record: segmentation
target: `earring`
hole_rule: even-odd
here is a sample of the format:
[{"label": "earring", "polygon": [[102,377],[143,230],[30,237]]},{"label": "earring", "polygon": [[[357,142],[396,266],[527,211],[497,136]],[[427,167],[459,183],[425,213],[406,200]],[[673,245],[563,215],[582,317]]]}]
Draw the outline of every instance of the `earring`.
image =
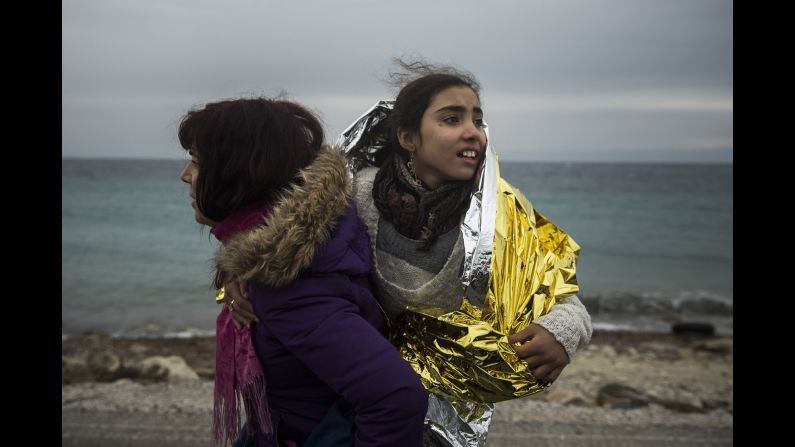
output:
[{"label": "earring", "polygon": [[415,170],[413,160],[414,162],[414,152],[412,151],[409,159],[406,164],[410,174],[418,185],[421,185],[421,182],[417,175]]}]

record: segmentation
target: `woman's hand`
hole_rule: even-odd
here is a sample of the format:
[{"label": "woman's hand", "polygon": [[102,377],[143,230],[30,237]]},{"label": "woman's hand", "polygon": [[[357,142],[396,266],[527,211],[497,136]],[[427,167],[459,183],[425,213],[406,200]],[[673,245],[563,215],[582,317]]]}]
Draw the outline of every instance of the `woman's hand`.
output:
[{"label": "woman's hand", "polygon": [[527,328],[508,337],[509,342],[519,357],[527,363],[532,373],[537,379],[549,382],[556,380],[569,361],[568,355],[563,347],[548,330],[537,324],[531,323]]},{"label": "woman's hand", "polygon": [[237,329],[249,326],[253,321],[260,322],[253,311],[253,308],[248,298],[245,282],[229,278],[224,284],[225,293],[226,297],[225,301],[231,312],[234,323]]}]

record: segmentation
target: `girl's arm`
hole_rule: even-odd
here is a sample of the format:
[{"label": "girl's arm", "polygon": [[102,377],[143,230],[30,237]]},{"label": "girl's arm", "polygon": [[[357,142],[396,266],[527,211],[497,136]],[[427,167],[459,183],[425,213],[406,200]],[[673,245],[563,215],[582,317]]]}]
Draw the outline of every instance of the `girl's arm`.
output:
[{"label": "girl's arm", "polygon": [[589,343],[592,333],[591,318],[583,304],[576,295],[572,295],[555,304],[548,313],[538,318],[525,329],[515,334],[511,335],[508,339],[519,356],[526,362],[537,379],[554,382],[577,351]]}]

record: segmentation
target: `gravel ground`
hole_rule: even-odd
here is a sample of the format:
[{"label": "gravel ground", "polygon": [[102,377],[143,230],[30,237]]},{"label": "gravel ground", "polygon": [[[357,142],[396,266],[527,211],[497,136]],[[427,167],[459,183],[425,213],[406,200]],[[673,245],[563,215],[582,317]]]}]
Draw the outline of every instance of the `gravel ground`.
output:
[{"label": "gravel ground", "polygon": [[[210,446],[210,434],[212,382],[204,381],[144,385],[124,380],[111,384],[84,383],[63,387],[62,446],[148,446],[155,447]],[[722,410],[701,414],[678,413],[656,406],[627,410],[582,407],[525,399],[498,404],[486,444],[491,447],[524,446],[542,447],[547,446],[732,446],[732,415]]]},{"label": "gravel ground", "polygon": [[[733,358],[730,339],[713,340],[720,345],[704,345],[703,341],[674,338],[666,334],[595,334],[590,346],[579,353],[554,385],[547,391],[523,399],[498,403],[487,442],[490,447],[513,446],[691,446],[733,446]],[[62,388],[62,446],[209,446],[213,383],[209,380],[191,380],[145,384],[126,379],[110,383],[89,382],[65,384]],[[663,401],[677,403],[672,408],[656,403],[629,409],[608,408],[598,405],[598,390],[607,383],[617,383],[634,388]],[[156,355],[160,353],[156,345],[171,345],[167,340],[124,342],[115,340],[116,345],[135,346],[134,352]],[[206,347],[186,356],[189,364],[206,367],[207,361]],[[71,342],[64,341],[64,352],[75,356],[77,351]],[[88,346],[75,340],[75,345]]]}]

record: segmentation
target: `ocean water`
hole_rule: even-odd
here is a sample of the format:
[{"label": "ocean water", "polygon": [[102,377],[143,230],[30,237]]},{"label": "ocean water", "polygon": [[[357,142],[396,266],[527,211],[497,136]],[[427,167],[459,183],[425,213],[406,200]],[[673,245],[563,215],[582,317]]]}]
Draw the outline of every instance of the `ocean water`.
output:
[{"label": "ocean water", "polygon": [[[536,209],[571,235],[582,247],[577,268],[582,297],[598,329],[667,330],[673,321],[698,319],[713,322],[720,333],[732,333],[733,269],[733,165],[622,164],[501,162],[501,174],[524,193]],[[178,181],[182,160],[106,160],[62,159],[62,322],[64,335],[91,330],[145,336],[212,334],[218,309],[210,283],[213,254],[218,245],[207,229],[195,223],[186,185]]]}]

